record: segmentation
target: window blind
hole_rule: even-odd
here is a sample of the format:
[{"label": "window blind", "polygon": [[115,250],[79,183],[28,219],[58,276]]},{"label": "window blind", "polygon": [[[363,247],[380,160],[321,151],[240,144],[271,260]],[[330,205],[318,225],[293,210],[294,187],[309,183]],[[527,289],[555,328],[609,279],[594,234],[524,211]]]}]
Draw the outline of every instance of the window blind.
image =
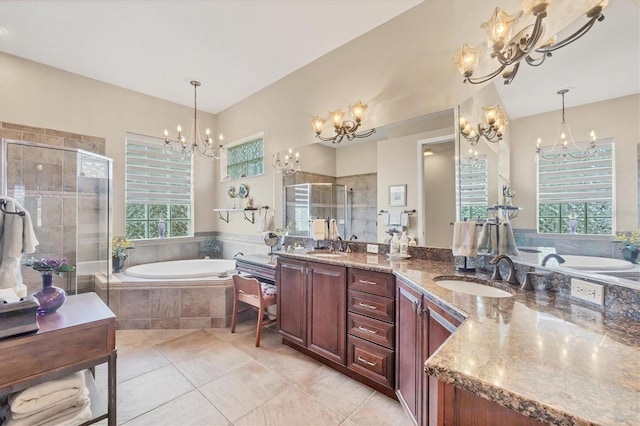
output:
[{"label": "window blind", "polygon": [[488,204],[488,184],[487,159],[487,155],[482,155],[475,158],[469,159],[465,162],[461,162],[460,167],[460,193],[461,207],[477,206],[486,207]]},{"label": "window blind", "polygon": [[549,161],[540,158],[538,162],[538,199],[540,204],[559,203],[594,202],[612,202],[614,187],[614,147],[613,140],[609,139],[597,142],[597,155],[581,159],[567,159],[565,164],[561,160]]},{"label": "window blind", "polygon": [[185,157],[166,154],[163,150],[164,141],[159,138],[127,133],[126,138],[126,158],[125,183],[126,203],[153,204],[191,205],[192,195],[191,185],[192,179],[192,170],[191,157]]}]

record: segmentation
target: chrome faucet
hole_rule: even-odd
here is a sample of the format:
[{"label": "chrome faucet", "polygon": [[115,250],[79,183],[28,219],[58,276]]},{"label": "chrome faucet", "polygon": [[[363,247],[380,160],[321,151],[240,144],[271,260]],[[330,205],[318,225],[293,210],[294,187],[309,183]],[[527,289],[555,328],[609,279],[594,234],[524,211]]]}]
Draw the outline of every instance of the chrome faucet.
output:
[{"label": "chrome faucet", "polygon": [[351,244],[352,246],[351,241],[356,240],[358,239],[356,235],[354,234],[352,234],[349,238],[348,242],[347,240],[346,243],[346,248],[343,250],[347,253],[352,253]]},{"label": "chrome faucet", "polygon": [[557,260],[558,264],[560,264],[565,263],[565,259],[560,256],[560,255],[553,253],[549,254],[547,254],[543,259],[541,263],[541,266],[546,266],[547,261],[552,258]]},{"label": "chrome faucet", "polygon": [[500,273],[499,268],[499,262],[504,259],[508,262],[510,270],[509,271],[509,275],[506,280],[507,283],[514,285],[520,285],[517,276],[517,271],[514,263],[512,259],[506,255],[498,255],[491,259],[490,263],[495,265],[495,269],[492,278],[494,280],[501,280],[503,279]]}]

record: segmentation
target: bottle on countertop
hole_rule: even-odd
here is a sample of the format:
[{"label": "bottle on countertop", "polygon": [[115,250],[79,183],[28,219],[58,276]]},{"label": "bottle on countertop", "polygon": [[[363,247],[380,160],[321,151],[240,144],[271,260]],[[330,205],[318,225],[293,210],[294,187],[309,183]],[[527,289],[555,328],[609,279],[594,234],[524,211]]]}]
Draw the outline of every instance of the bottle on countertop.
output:
[{"label": "bottle on countertop", "polygon": [[397,233],[394,233],[390,243],[390,255],[395,255],[399,254],[400,250],[400,240]]},{"label": "bottle on countertop", "polygon": [[400,247],[399,254],[403,256],[409,255],[408,254],[408,249],[409,241],[406,230],[405,232],[404,230],[403,233],[400,239]]},{"label": "bottle on countertop", "polygon": [[416,243],[415,236],[413,235],[409,235],[409,246],[417,246],[417,241]]}]

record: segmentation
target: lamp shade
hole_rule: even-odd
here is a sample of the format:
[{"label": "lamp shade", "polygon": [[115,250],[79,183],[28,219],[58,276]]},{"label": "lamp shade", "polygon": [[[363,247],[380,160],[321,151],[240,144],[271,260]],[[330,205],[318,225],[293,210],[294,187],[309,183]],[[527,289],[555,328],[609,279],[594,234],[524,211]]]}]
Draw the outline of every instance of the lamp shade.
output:
[{"label": "lamp shade", "polygon": [[368,106],[364,104],[360,101],[357,102],[357,103],[349,107],[351,114],[355,121],[359,122],[363,119],[364,113],[367,107]]},{"label": "lamp shade", "polygon": [[478,65],[478,49],[470,46],[466,44],[463,44],[455,58],[455,62],[458,69],[461,74],[465,76],[471,76],[473,72],[474,72]]}]

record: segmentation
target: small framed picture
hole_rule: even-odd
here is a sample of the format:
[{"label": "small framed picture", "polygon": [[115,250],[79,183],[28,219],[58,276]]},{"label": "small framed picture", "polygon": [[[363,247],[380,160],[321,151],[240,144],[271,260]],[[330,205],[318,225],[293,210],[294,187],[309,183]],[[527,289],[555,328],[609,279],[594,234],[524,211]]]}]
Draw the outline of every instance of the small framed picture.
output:
[{"label": "small framed picture", "polygon": [[389,185],[389,206],[391,207],[402,206],[406,206],[406,198],[407,184],[401,185]]}]

